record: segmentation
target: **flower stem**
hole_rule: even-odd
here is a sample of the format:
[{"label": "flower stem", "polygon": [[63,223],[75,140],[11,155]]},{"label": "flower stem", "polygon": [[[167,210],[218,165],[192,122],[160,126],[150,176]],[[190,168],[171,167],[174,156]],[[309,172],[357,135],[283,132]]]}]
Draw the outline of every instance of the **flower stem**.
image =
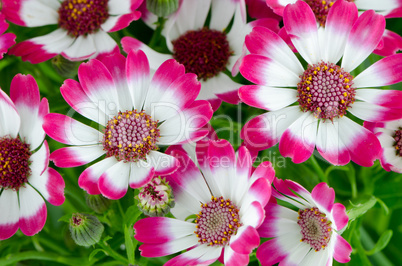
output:
[{"label": "flower stem", "polygon": [[318,163],[314,156],[311,156],[310,158],[310,162],[312,166],[322,182],[324,182],[328,184],[328,178]]}]

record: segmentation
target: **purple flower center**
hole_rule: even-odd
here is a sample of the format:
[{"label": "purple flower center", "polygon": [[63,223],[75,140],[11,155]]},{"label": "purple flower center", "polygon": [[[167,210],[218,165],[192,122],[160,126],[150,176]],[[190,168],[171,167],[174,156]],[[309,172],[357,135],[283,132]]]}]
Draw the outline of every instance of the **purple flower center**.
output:
[{"label": "purple flower center", "polygon": [[139,160],[146,160],[146,155],[152,150],[156,150],[159,148],[156,144],[160,136],[158,127],[158,121],[153,121],[150,116],[143,111],[139,112],[135,110],[133,111],[120,112],[113,119],[109,120],[106,126],[103,141],[104,150],[105,150],[108,157],[115,156],[117,160],[127,162],[135,162]]},{"label": "purple flower center", "polygon": [[23,184],[27,182],[29,177],[31,173],[30,166],[31,161],[29,159],[32,154],[30,151],[30,145],[22,142],[19,138],[11,139],[13,138],[4,137],[0,139],[0,188],[10,188],[14,190],[18,190]]},{"label": "purple flower center", "polygon": [[393,136],[395,141],[395,143],[394,145],[396,150],[396,154],[402,157],[402,128],[398,128],[400,129],[395,131],[395,135]]},{"label": "purple flower center", "polygon": [[108,0],[65,0],[61,5],[58,11],[59,15],[59,27],[67,30],[69,34],[75,37],[92,33],[98,30],[101,26],[106,20],[109,16],[108,9]]},{"label": "purple flower center", "polygon": [[353,76],[338,66],[332,63],[326,63],[322,62],[318,64],[309,65],[302,75],[300,76],[301,80],[297,85],[298,95],[298,101],[302,110],[313,112],[317,118],[325,120],[328,119],[332,120],[336,117],[341,117],[345,115],[347,110],[355,101],[355,89],[352,87],[353,83]]},{"label": "purple flower center", "polygon": [[187,73],[193,73],[197,74],[199,80],[206,80],[215,76],[226,69],[226,66],[232,53],[229,46],[225,33],[220,31],[205,28],[195,31],[189,31],[173,42],[173,57],[180,63],[184,65]]},{"label": "purple flower center", "polygon": [[[326,21],[329,10],[333,5],[336,0],[330,0],[326,1],[320,0],[304,0],[311,8],[313,12],[315,15],[317,23],[319,23],[323,28],[325,25]],[[347,0],[345,1],[351,2],[355,1],[353,0]]]},{"label": "purple flower center", "polygon": [[326,248],[332,234],[331,221],[327,220],[325,213],[321,213],[317,207],[310,208],[312,209],[299,210],[298,223],[301,229],[302,239],[299,241],[309,244],[314,251],[319,251]]},{"label": "purple flower center", "polygon": [[211,246],[225,246],[229,241],[232,235],[236,234],[238,229],[241,225],[239,215],[239,210],[235,204],[231,200],[227,199],[212,197],[210,202],[201,205],[201,211],[197,216],[197,220],[195,220],[196,226],[196,231],[194,232],[199,239],[199,243],[205,243]]}]

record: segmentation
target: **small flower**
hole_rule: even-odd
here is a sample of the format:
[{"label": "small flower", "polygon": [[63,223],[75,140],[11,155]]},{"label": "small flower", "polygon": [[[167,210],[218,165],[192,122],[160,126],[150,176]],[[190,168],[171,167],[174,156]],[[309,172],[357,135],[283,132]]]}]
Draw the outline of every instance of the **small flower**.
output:
[{"label": "small flower", "polygon": [[40,99],[39,89],[33,76],[17,74],[13,79],[10,88],[10,98],[0,89],[0,214],[0,240],[6,239],[14,235],[19,227],[25,235],[31,236],[39,232],[46,223],[47,211],[44,198],[53,205],[61,205],[64,201],[64,181],[60,174],[48,166],[49,160],[49,149],[42,127],[44,117],[49,111],[47,98]]},{"label": "small flower", "polygon": [[246,147],[241,147],[236,155],[229,142],[225,140],[206,142],[210,145],[201,145],[197,152],[199,169],[188,155],[181,150],[174,150],[170,152],[180,160],[180,168],[175,172],[167,177],[173,189],[176,205],[170,212],[177,218],[157,217],[150,217],[137,221],[134,226],[136,239],[144,243],[139,248],[143,257],[156,257],[169,255],[187,249],[187,251],[169,260],[166,265],[209,265],[222,256],[224,263],[228,265],[247,265],[251,251],[259,245],[260,239],[256,230],[264,219],[264,213],[263,208],[269,200],[271,188],[270,184],[274,177],[274,171],[269,162],[262,163],[251,175],[252,163],[251,157]]},{"label": "small flower", "polygon": [[[15,44],[15,40],[16,36],[14,34],[10,33],[4,33],[7,29],[9,25],[6,23],[4,15],[0,13],[0,59],[2,59],[4,54],[5,53],[6,53],[11,46]],[[0,3],[0,11],[1,9],[1,1]]]},{"label": "small flower", "polygon": [[86,194],[86,203],[91,209],[100,214],[105,212],[109,207],[111,205],[112,201],[106,198],[101,195],[96,195]]},{"label": "small flower", "polygon": [[65,100],[81,115],[99,124],[98,130],[61,114],[50,114],[45,117],[44,129],[48,135],[58,141],[72,146],[57,150],[51,154],[51,159],[59,167],[74,167],[89,163],[106,154],[105,158],[87,168],[80,176],[78,182],[80,187],[84,189],[90,194],[101,194],[110,199],[119,199],[126,194],[128,187],[138,188],[148,183],[154,175],[165,175],[177,170],[178,160],[171,156],[158,151],[160,145],[172,145],[198,140],[208,133],[204,130],[198,130],[206,124],[212,116],[212,109],[207,101],[195,100],[200,90],[200,85],[194,74],[185,74],[184,67],[172,59],[165,62],[157,69],[151,80],[148,59],[142,51],[132,51],[126,58],[121,54],[103,57],[101,61],[94,59],[80,65],[78,72],[79,82],[68,78],[61,88],[61,93]]},{"label": "small flower", "polygon": [[159,17],[165,17],[169,15],[177,10],[179,5],[178,0],[146,0],[147,9],[154,14]]},{"label": "small flower", "polygon": [[[129,37],[122,38],[122,46],[126,52],[140,49],[144,51],[150,59],[151,68],[155,69],[164,61],[170,58],[174,58],[180,63],[184,65],[187,73],[196,73],[202,85],[202,89],[198,98],[210,101],[214,111],[218,108],[222,100],[234,104],[239,103],[238,94],[239,83],[233,81],[224,71],[230,70],[233,77],[239,73],[239,67],[241,59],[246,53],[244,38],[251,30],[253,26],[258,25],[264,26],[274,30],[279,30],[278,21],[273,19],[267,19],[246,23],[246,13],[244,0],[237,1],[205,0],[187,0],[179,2],[179,9],[167,18],[162,34],[165,38],[170,54],[159,53],[136,39]],[[144,20],[149,26],[154,28],[157,17],[149,13],[146,9],[142,9]],[[211,10],[210,22],[207,27],[203,27],[208,17],[209,10]],[[233,23],[229,32],[226,31],[233,17]]]},{"label": "small flower", "polygon": [[96,216],[90,215],[88,214],[74,213],[71,218],[69,224],[69,228],[72,238],[77,245],[84,246],[88,247],[97,243],[100,241],[104,228],[103,224],[99,220]]},{"label": "small flower", "polygon": [[18,25],[28,27],[34,27],[57,24],[57,29],[49,34],[20,42],[10,50],[10,54],[21,56],[23,61],[28,61],[34,64],[48,60],[59,54],[72,61],[79,61],[100,55],[119,51],[117,44],[107,33],[120,30],[128,26],[131,22],[140,18],[141,14],[137,9],[143,0],[130,0],[125,1],[115,0],[50,0],[45,3],[40,0],[27,0],[21,1],[7,0],[3,0],[3,12],[8,20]]},{"label": "small flower", "polygon": [[393,171],[398,173],[402,173],[402,119],[393,121],[373,123],[365,122],[364,126],[376,134],[381,144],[382,148],[380,156],[380,161],[383,168],[387,171]]},{"label": "small flower", "polygon": [[166,215],[175,204],[174,200],[174,196],[171,188],[169,184],[165,178],[158,177],[154,177],[150,182],[140,189],[139,194],[135,197],[139,202],[138,206],[142,212],[146,215],[153,217],[158,216],[162,216]]},{"label": "small flower", "polygon": [[331,265],[333,258],[339,262],[344,263],[349,262],[352,249],[349,243],[336,232],[343,229],[348,224],[348,218],[345,211],[345,207],[339,203],[334,203],[335,195],[334,190],[325,183],[320,183],[312,190],[311,194],[304,188],[293,181],[276,179],[274,182],[275,190],[272,191],[272,196],[278,199],[286,202],[298,209],[298,211],[279,205],[273,199],[265,206],[266,218],[258,231],[261,237],[272,238],[260,246],[257,251],[257,257],[262,265],[272,265],[279,262],[285,265]]},{"label": "small flower", "polygon": [[[327,23],[324,32],[326,39],[319,38],[315,17],[310,7],[303,1],[288,5],[284,12],[284,26],[295,46],[308,65],[305,69],[280,36],[266,28],[255,27],[246,39],[246,44],[251,54],[244,57],[240,70],[244,77],[258,85],[247,85],[240,88],[239,93],[241,99],[247,104],[271,111],[251,119],[243,128],[240,136],[245,140],[247,147],[262,150],[279,143],[280,154],[291,158],[296,163],[304,162],[311,156],[316,145],[318,151],[326,160],[335,165],[345,165],[351,160],[363,166],[371,166],[380,152],[380,144],[374,134],[347,117],[349,113],[362,120],[374,122],[398,119],[402,117],[402,112],[397,109],[402,99],[402,91],[371,89],[377,87],[398,83],[402,80],[402,54],[398,54],[381,59],[355,77],[350,73],[367,58],[380,41],[385,25],[384,17],[368,10],[358,17],[358,12],[354,4],[341,0],[334,3],[328,15]],[[338,63],[342,56],[342,64]]]},{"label": "small flower", "polygon": [[[402,9],[402,2],[391,0],[380,1],[366,0],[361,0],[357,1],[353,0],[345,0],[354,3],[360,11],[373,10],[377,13],[384,16],[386,18],[395,18],[402,17],[401,7]],[[381,41],[373,52],[382,56],[388,56],[396,53],[397,51],[402,50],[402,37],[396,33],[389,30],[385,30]],[[317,23],[320,27],[325,27],[325,26],[329,12],[336,1],[337,0],[328,0],[324,1],[320,0],[304,0],[311,8],[315,15]],[[285,7],[288,4],[296,3],[297,0],[288,0],[285,2],[277,0],[267,0],[266,4],[273,9],[276,14],[283,16]],[[283,36],[287,34],[282,29]],[[320,35],[324,31],[319,31]],[[255,2],[260,0],[251,0]]]}]

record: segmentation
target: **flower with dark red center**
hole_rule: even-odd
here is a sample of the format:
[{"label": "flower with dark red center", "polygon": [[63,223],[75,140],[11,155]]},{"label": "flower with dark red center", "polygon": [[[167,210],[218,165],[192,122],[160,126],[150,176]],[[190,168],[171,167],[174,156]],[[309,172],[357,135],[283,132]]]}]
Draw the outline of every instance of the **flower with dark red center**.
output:
[{"label": "flower with dark red center", "polygon": [[[223,4],[211,1],[187,0],[179,2],[179,9],[168,17],[164,24],[165,26],[161,33],[166,39],[166,44],[170,54],[158,53],[143,43],[131,37],[123,37],[122,44],[124,51],[139,50],[144,50],[151,59],[151,68],[155,69],[166,59],[173,58],[184,65],[187,73],[195,73],[202,85],[201,92],[198,99],[209,100],[214,110],[218,108],[222,100],[234,104],[239,103],[238,93],[239,83],[235,82],[225,72],[230,72],[233,77],[239,73],[239,67],[241,60],[247,52],[244,46],[244,37],[251,31],[252,27],[258,25],[269,28],[277,32],[280,24],[274,19],[263,19],[247,23],[245,6],[241,3],[245,0],[239,1],[227,1]],[[142,10],[143,20],[154,29],[158,18],[147,10],[144,5]]]},{"label": "flower with dark red center", "polygon": [[270,162],[263,162],[251,175],[252,161],[249,151],[244,147],[240,147],[236,155],[229,141],[223,140],[217,141],[198,141],[197,146],[198,163],[193,162],[187,153],[180,149],[170,149],[170,153],[180,160],[180,166],[176,172],[166,177],[172,187],[175,198],[175,207],[170,211],[176,218],[158,217],[151,217],[137,221],[134,225],[135,232],[134,237],[143,244],[139,248],[143,257],[157,257],[169,255],[184,250],[188,250],[169,260],[167,265],[210,265],[220,257],[225,265],[248,265],[250,252],[260,244],[259,236],[256,230],[260,225],[264,217],[263,208],[270,198],[271,184],[275,174]]},{"label": "flower with dark red center", "polygon": [[[334,203],[335,197],[335,193],[333,189],[328,187],[327,183],[321,183],[314,187],[311,193],[300,185],[290,180],[284,180],[274,179],[275,190],[272,191],[272,196],[289,204],[285,207],[276,203],[275,200],[271,200],[265,207],[266,217],[263,223],[258,230],[261,237],[271,239],[263,243],[257,250],[257,257],[263,266],[279,263],[286,265],[319,265],[332,264],[333,259],[341,263],[349,262],[352,249],[349,243],[337,233],[348,224],[348,217],[346,214],[345,207],[339,203]],[[298,211],[294,211],[295,207]]]},{"label": "flower with dark red center", "polygon": [[12,139],[8,137],[0,138],[0,172],[1,176],[0,181],[0,187],[11,189],[18,191],[19,188],[28,181],[28,177],[31,175],[30,164],[31,163],[30,158],[31,156],[30,145],[22,142],[19,138]]},{"label": "flower with dark red center", "polygon": [[[358,17],[358,12],[355,4],[340,0],[334,3],[329,12],[326,27],[318,29],[313,11],[305,2],[299,1],[286,7],[284,13],[284,29],[288,32],[292,42],[301,56],[307,63],[306,70],[280,35],[262,27],[254,27],[252,32],[246,37],[246,45],[251,54],[245,56],[240,67],[240,71],[244,77],[257,85],[245,85],[239,89],[239,95],[242,101],[249,105],[271,111],[251,119],[242,129],[241,137],[250,149],[261,150],[269,148],[279,143],[279,152],[286,157],[291,157],[293,162],[298,163],[306,161],[313,153],[316,147],[323,158],[335,165],[344,165],[352,161],[363,166],[371,166],[381,151],[380,143],[373,133],[369,131],[347,116],[353,115],[361,120],[374,122],[381,121],[389,121],[401,118],[402,114],[398,109],[402,100],[402,91],[368,89],[402,82],[402,72],[394,69],[402,69],[402,54],[385,57],[354,77],[350,73],[370,55],[380,41],[385,25],[384,17],[368,10]],[[327,38],[320,38],[319,32],[323,33]],[[370,36],[364,34],[370,31]],[[342,63],[338,63],[342,57]]]},{"label": "flower with dark red center", "polygon": [[[402,173],[402,119],[394,120],[395,121],[373,123],[365,122],[364,125],[367,129],[371,130],[378,138],[381,144],[382,148],[380,156],[380,161],[383,168],[387,171],[393,171],[398,173]],[[388,94],[388,97],[383,97],[385,101],[393,96]],[[402,109],[399,110],[402,112]]]},{"label": "flower with dark red center", "polygon": [[10,98],[0,88],[0,209],[0,241],[9,238],[19,229],[26,235],[30,236],[39,232],[43,227],[46,221],[47,211],[44,199],[54,205],[61,205],[64,201],[64,179],[53,169],[48,167],[49,157],[49,150],[42,127],[43,119],[49,110],[48,102],[45,98],[41,101],[37,84],[32,76],[18,74],[13,78],[10,88]]},{"label": "flower with dark red center", "polygon": [[17,44],[10,49],[10,54],[21,56],[22,60],[36,64],[52,58],[59,54],[71,61],[79,61],[111,53],[119,53],[119,48],[114,40],[109,36],[108,32],[112,32],[120,30],[128,26],[131,22],[140,18],[141,14],[137,9],[144,0],[129,0],[125,1],[117,0],[50,0],[45,3],[40,0],[25,0],[21,1],[9,0],[3,0],[3,12],[8,20],[20,26],[33,27],[48,25],[57,25],[57,29],[51,33],[41,36],[26,40]]},{"label": "flower with dark red center", "polygon": [[85,35],[93,33],[100,29],[102,24],[106,21],[109,16],[108,9],[108,0],[66,0],[61,3],[59,10],[58,8],[59,18],[58,23],[60,28],[66,29],[71,36],[76,37],[81,35]]},{"label": "flower with dark red center", "polygon": [[191,30],[182,35],[176,40],[172,41],[173,47],[173,58],[177,60],[180,63],[184,65],[187,73],[196,73],[199,79],[205,81],[215,76],[226,69],[231,53],[228,41],[224,32],[213,30],[207,28],[203,28],[199,30]]},{"label": "flower with dark red center", "polygon": [[186,143],[203,138],[209,131],[200,129],[212,118],[212,109],[208,102],[196,99],[200,90],[200,85],[195,74],[185,72],[184,66],[171,59],[162,64],[151,78],[148,60],[143,51],[131,51],[126,59],[122,54],[103,57],[101,61],[95,59],[80,65],[78,72],[79,82],[68,78],[60,89],[65,100],[81,115],[99,124],[98,130],[67,116],[55,113],[47,115],[45,119],[44,128],[48,135],[58,141],[72,146],[57,150],[49,156],[58,167],[74,167],[89,163],[104,155],[103,159],[87,168],[80,176],[78,182],[80,187],[84,189],[90,194],[101,194],[110,199],[119,199],[126,194],[128,187],[139,188],[149,183],[154,175],[165,175],[177,170],[178,160],[174,157],[158,151],[160,146]]}]

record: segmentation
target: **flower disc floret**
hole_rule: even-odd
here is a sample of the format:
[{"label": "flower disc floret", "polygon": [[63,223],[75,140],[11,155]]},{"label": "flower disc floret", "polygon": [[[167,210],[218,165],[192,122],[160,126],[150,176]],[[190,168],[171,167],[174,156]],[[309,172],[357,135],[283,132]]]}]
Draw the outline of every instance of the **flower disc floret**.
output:
[{"label": "flower disc floret", "polygon": [[138,112],[136,110],[132,111],[119,112],[113,119],[109,120],[106,126],[103,141],[103,146],[108,157],[115,156],[117,160],[127,162],[136,162],[139,160],[146,160],[146,156],[150,151],[158,149],[157,143],[160,136],[160,131],[157,127],[158,125],[158,121],[153,121],[151,116],[147,115],[144,111]]},{"label": "flower disc floret", "polygon": [[327,246],[332,234],[331,222],[327,219],[325,214],[319,211],[318,207],[312,207],[312,208],[301,210],[299,210],[298,224],[301,229],[301,233],[303,238],[299,241],[309,244],[314,251],[319,251]]},{"label": "flower disc floret", "polygon": [[394,146],[396,150],[396,155],[400,155],[398,156],[402,157],[402,128],[399,128],[399,129],[395,131],[394,138],[395,142]]},{"label": "flower disc floret", "polygon": [[355,101],[355,90],[353,87],[353,76],[335,64],[322,62],[318,64],[309,65],[302,75],[300,77],[301,81],[297,84],[298,97],[298,101],[302,110],[313,112],[317,118],[325,120],[328,119],[332,120],[336,117],[341,117],[345,115],[347,110]]},{"label": "flower disc floret", "polygon": [[30,165],[31,161],[29,160],[31,155],[30,149],[30,145],[21,141],[19,138],[14,138],[4,137],[0,139],[0,188],[9,188],[14,190],[18,190],[23,184],[27,182],[29,177],[31,173]]},{"label": "flower disc floret", "polygon": [[187,73],[195,73],[198,77],[199,80],[206,80],[215,76],[226,69],[226,65],[228,64],[229,58],[232,54],[227,39],[226,34],[223,32],[206,28],[202,28],[201,30],[191,30],[180,36],[177,40],[173,41],[173,57],[180,63],[184,65]]},{"label": "flower disc floret", "polygon": [[106,20],[109,16],[108,9],[108,0],[65,0],[61,5],[58,11],[59,15],[59,19],[58,23],[60,27],[68,31],[69,34],[75,37],[92,33],[98,30],[101,26]]},{"label": "flower disc floret", "polygon": [[194,232],[199,239],[199,242],[211,246],[225,246],[230,240],[231,236],[236,235],[238,229],[242,224],[240,223],[239,210],[235,204],[231,200],[227,199],[225,200],[222,196],[218,198],[212,197],[210,202],[201,205],[201,210],[195,221],[197,230]]}]

